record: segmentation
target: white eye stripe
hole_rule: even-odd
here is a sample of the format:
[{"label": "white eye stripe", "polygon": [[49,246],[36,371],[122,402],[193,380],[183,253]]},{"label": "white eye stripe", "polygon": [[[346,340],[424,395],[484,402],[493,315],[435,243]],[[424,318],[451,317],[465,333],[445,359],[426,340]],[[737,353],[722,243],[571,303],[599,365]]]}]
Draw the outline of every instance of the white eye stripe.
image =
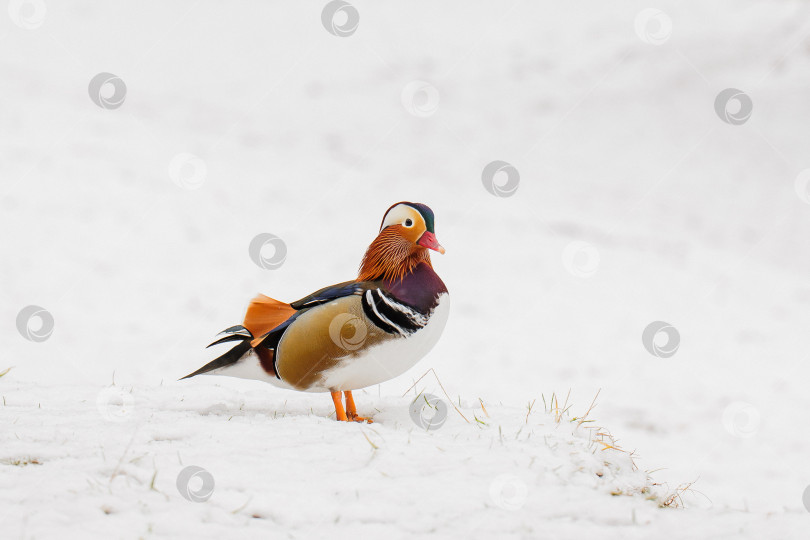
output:
[{"label": "white eye stripe", "polygon": [[408,226],[404,224],[409,218],[412,222],[409,227],[417,226],[416,224],[421,223],[424,227],[424,221],[415,209],[405,204],[399,204],[389,210],[385,217],[380,230],[392,225],[399,225]]}]

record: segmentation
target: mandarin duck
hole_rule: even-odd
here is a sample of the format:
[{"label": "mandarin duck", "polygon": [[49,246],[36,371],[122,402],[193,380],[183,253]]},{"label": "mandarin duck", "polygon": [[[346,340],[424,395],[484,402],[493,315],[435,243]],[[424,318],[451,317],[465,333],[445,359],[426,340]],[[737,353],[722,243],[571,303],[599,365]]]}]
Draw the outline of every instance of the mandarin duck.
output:
[{"label": "mandarin duck", "polygon": [[448,289],[433,269],[428,249],[446,253],[435,236],[433,211],[424,204],[401,202],[390,207],[385,214],[378,234],[365,253],[356,279],[323,288],[297,301],[285,303],[260,294],[249,303],[242,325],[227,328],[211,346],[227,342],[239,342],[233,348],[183,379],[202,374],[223,375],[264,381],[279,387],[308,392],[330,392],[338,421],[372,421],[358,415],[351,391],[387,381],[405,372],[429,352],[437,342],[445,326],[449,311]]}]

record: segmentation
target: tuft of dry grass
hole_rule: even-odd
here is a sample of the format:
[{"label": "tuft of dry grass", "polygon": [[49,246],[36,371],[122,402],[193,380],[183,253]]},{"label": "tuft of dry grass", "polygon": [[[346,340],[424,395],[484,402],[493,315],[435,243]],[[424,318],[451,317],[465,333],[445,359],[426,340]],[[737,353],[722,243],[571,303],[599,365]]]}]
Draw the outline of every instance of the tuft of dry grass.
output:
[{"label": "tuft of dry grass", "polygon": [[460,410],[454,403],[446,391],[442,383],[434,369],[430,368],[422,375],[403,393],[403,397],[421,381],[428,373],[432,372],[443,392],[448,401],[454,408],[459,415],[468,423],[470,423],[470,421]]},{"label": "tuft of dry grass", "polygon": [[28,457],[26,458],[12,458],[0,459],[0,463],[7,465],[23,467],[29,465],[41,465],[42,463],[36,458],[32,458]]},{"label": "tuft of dry grass", "polygon": [[684,483],[678,486],[659,503],[659,507],[664,508],[684,508],[685,504],[682,497],[683,493],[690,492],[701,495],[707,498],[703,493],[692,488],[696,481]]},{"label": "tuft of dry grass", "polygon": [[[606,428],[596,425],[594,419],[589,418],[592,411],[596,408],[601,389],[598,390],[584,414],[573,417],[570,412],[574,404],[569,404],[571,389],[569,389],[561,406],[557,392],[552,393],[548,400],[541,394],[545,413],[553,416],[554,423],[561,426],[564,420],[576,424],[575,429],[583,428],[588,430],[588,447],[593,454],[610,450],[627,454],[633,472],[640,470],[635,461],[636,456],[635,451],[628,451],[619,444],[619,439],[615,438]],[[610,493],[615,496],[624,495],[628,496],[643,495],[649,500],[657,503],[660,508],[681,508],[685,507],[682,495],[686,492],[700,493],[692,488],[695,481],[679,485],[675,490],[664,495],[652,488],[663,485],[652,480],[652,471],[643,471],[647,481],[643,487],[635,487],[631,489],[616,488]],[[432,372],[448,400],[465,421],[470,422],[449,397],[436,372],[431,368],[416,380],[403,396],[413,389],[419,381]],[[536,399],[528,403],[524,424],[528,424],[529,418],[533,411]],[[473,413],[474,423],[482,428],[490,425]],[[479,396],[478,401],[484,417],[491,418],[483,401]],[[499,425],[499,439],[503,442],[502,430]],[[603,477],[604,473],[596,472],[596,476]],[[376,449],[375,445],[369,440],[370,444]]]},{"label": "tuft of dry grass", "polygon": [[[639,469],[635,461],[635,451],[629,452],[620,446],[619,441],[606,428],[593,424],[595,420],[587,418],[596,406],[601,389],[596,394],[586,412],[580,416],[570,416],[569,411],[572,407],[568,403],[570,392],[570,388],[561,407],[557,394],[553,392],[548,402],[542,393],[545,413],[553,415],[556,424],[562,424],[564,419],[572,423],[576,423],[577,428],[582,427],[589,430],[589,446],[593,453],[613,450],[627,454],[633,471],[638,471]],[[622,495],[630,496],[639,494],[645,496],[649,500],[657,502],[660,508],[681,508],[685,507],[682,495],[687,491],[700,494],[700,492],[692,488],[695,482],[690,482],[679,485],[675,490],[664,495],[657,494],[651,488],[662,484],[654,482],[651,475],[653,471],[644,471],[648,482],[646,486],[627,491],[619,488],[611,491],[611,495],[617,496]],[[531,411],[532,403],[529,407],[529,414]],[[596,475],[602,477],[602,472]]]}]

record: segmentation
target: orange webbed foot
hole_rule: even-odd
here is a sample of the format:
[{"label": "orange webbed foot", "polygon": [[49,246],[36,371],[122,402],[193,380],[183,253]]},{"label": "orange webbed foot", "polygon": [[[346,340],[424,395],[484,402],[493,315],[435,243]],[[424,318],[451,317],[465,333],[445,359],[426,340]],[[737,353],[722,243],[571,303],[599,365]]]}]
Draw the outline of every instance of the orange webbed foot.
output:
[{"label": "orange webbed foot", "polygon": [[349,421],[360,422],[373,423],[373,419],[359,416],[360,415],[355,414],[351,414],[347,413],[348,419]]},{"label": "orange webbed foot", "polygon": [[362,417],[357,414],[356,408],[351,391],[344,391],[345,398],[346,402],[346,411],[349,422],[350,421],[371,423],[374,421],[370,418]]}]

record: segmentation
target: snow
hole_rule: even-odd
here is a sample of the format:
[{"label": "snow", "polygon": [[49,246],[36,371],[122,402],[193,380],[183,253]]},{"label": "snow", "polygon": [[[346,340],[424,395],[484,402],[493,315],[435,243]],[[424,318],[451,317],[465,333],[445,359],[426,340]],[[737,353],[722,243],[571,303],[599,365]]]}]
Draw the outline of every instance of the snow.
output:
[{"label": "snow", "polygon": [[[153,538],[425,536],[437,538],[806,538],[809,516],[801,498],[810,481],[805,411],[810,407],[806,338],[810,312],[807,93],[810,63],[808,6],[798,1],[685,3],[415,2],[402,7],[355,1],[360,23],[346,38],[329,34],[320,19],[325,2],[279,6],[257,2],[235,5],[204,0],[163,3],[36,2],[31,10],[12,0],[0,20],[0,322],[0,410],[0,528],[3,538]],[[436,212],[436,233],[448,253],[432,258],[453,299],[447,330],[432,353],[403,376],[355,395],[361,413],[375,418],[372,425],[336,423],[329,397],[290,392],[254,382],[214,377],[175,381],[212,357],[204,348],[221,329],[239,322],[247,301],[258,292],[289,301],[352,276],[386,209],[400,199],[424,202]],[[422,390],[460,408],[448,407],[446,424],[426,431],[411,420],[410,403]],[[723,121],[714,107],[717,95],[732,87],[751,97],[751,117],[737,125]],[[89,96],[88,87],[100,72],[118,76],[127,88],[123,104],[113,95]],[[659,320],[678,330],[679,344],[642,342],[645,328]],[[214,482],[201,503],[183,497],[176,482],[190,465],[194,492]],[[261,233],[281,239],[286,250],[255,253],[250,242]],[[18,315],[43,310],[53,317],[18,331]],[[622,450],[602,449],[591,426],[604,426]],[[542,403],[554,394],[565,404],[570,410],[560,419]],[[599,391],[589,423],[577,423]],[[482,185],[485,168],[498,185]],[[746,116],[731,103],[724,114]],[[661,507],[676,492],[678,507]]]}]

